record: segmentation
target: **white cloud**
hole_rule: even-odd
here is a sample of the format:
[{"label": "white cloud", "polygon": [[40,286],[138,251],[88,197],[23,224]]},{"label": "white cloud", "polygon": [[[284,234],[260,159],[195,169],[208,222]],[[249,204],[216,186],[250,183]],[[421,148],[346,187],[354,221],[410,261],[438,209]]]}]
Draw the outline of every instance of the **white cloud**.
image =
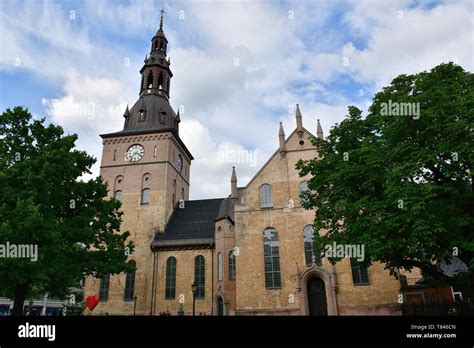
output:
[{"label": "white cloud", "polygon": [[369,36],[368,48],[359,51],[350,43],[343,47],[343,52],[351,59],[349,69],[355,78],[362,82],[375,82],[377,90],[386,85],[396,76],[403,73],[414,73],[432,68],[443,62],[455,61],[469,70],[474,70],[474,63],[472,33],[474,25],[474,20],[470,12],[468,2],[463,2],[446,5],[440,5],[430,10],[416,7],[411,9],[398,7],[396,3],[388,3],[382,2],[366,1],[356,3],[353,11],[349,12],[346,18],[353,28],[358,29]]},{"label": "white cloud", "polygon": [[[165,31],[170,43],[171,68],[174,74],[171,84],[171,98],[174,109],[183,104],[181,136],[195,157],[191,172],[191,198],[224,197],[230,192],[230,173],[232,165],[236,165],[239,185],[245,185],[278,146],[278,122],[282,120],[288,136],[295,127],[294,114],[287,111],[299,102],[305,127],[314,133],[318,117],[326,135],[333,124],[342,120],[347,112],[347,106],[354,104],[366,109],[373,94],[400,73],[412,73],[431,68],[444,61],[455,59],[465,68],[473,70],[472,18],[469,3],[460,1],[428,7],[409,1],[294,2],[282,3],[261,1],[205,2],[166,3]],[[45,100],[44,105],[55,121],[71,131],[79,133],[81,147],[96,155],[100,154],[101,144],[96,134],[121,130],[125,105],[136,100],[140,77],[138,73],[145,52],[137,46],[148,48],[149,40],[157,28],[161,4],[154,1],[132,1],[125,4],[101,0],[78,3],[75,7],[76,20],[69,20],[69,8],[50,2],[2,3],[0,26],[2,49],[0,56],[0,70],[12,70],[15,57],[22,57],[22,66],[38,74],[62,81],[62,91],[58,97]],[[218,159],[219,153],[240,153],[257,154],[257,167]],[[352,79],[359,83],[352,95],[336,86],[343,85]],[[347,33],[339,30],[334,15],[340,11]],[[84,102],[84,110],[69,112],[63,106],[72,106]],[[93,120],[87,112],[90,105],[94,106]],[[178,19],[179,10],[185,10],[185,19]],[[128,56],[131,64],[125,68],[123,62]],[[344,67],[344,57],[349,58],[349,65]]]},{"label": "white cloud", "polygon": [[64,96],[60,98],[50,99],[43,99],[43,103],[47,108],[47,113],[51,116],[53,121],[59,124],[68,130],[75,132],[82,133],[97,134],[109,132],[114,129],[121,129],[123,122],[122,115],[126,107],[126,101],[125,96],[127,91],[124,85],[118,80],[103,78],[98,78],[80,74],[79,72],[72,70],[67,73],[66,80],[64,87]]}]

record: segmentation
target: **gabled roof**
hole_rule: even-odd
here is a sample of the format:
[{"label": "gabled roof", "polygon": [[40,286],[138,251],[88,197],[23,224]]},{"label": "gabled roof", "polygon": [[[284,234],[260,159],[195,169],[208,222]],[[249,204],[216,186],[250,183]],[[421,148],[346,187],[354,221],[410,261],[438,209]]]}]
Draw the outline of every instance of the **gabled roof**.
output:
[{"label": "gabled roof", "polygon": [[[247,189],[251,184],[258,176],[280,151],[278,148],[263,165],[258,171],[247,184],[247,185],[243,187],[239,187],[239,189]],[[286,138],[285,143],[287,143],[290,138],[296,133],[297,133],[298,129],[296,129]],[[303,131],[305,132],[312,137],[316,137],[314,135],[305,128],[303,126]]]},{"label": "gabled roof", "polygon": [[220,214],[222,205],[226,199],[221,198],[217,199],[210,199],[187,201],[184,202],[184,208],[179,208],[179,203],[176,207],[165,228],[164,233],[157,232],[151,245],[151,249],[162,247],[181,246],[204,245],[210,245],[214,243],[214,237],[215,221]]}]

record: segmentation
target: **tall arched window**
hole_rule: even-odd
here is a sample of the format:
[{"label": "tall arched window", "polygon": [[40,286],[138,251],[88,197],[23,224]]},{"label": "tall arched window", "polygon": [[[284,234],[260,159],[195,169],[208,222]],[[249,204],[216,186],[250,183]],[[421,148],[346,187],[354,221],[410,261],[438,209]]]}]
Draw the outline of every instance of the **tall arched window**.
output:
[{"label": "tall arched window", "polygon": [[146,88],[152,88],[153,86],[153,73],[150,71],[147,78],[147,83]]},{"label": "tall arched window", "polygon": [[228,266],[229,280],[235,280],[236,278],[236,261],[233,249],[232,251],[229,252],[228,262]]},{"label": "tall arched window", "polygon": [[185,198],[185,192],[184,188],[182,188],[181,193],[181,198],[184,202]]},{"label": "tall arched window", "polygon": [[273,206],[272,199],[272,189],[271,185],[267,184],[263,184],[260,188],[260,208],[268,208]]},{"label": "tall arched window", "polygon": [[205,296],[205,261],[204,256],[200,255],[195,258],[195,283],[197,288],[196,293],[196,298],[204,298]]},{"label": "tall arched window", "polygon": [[218,281],[222,281],[223,273],[223,264],[222,253],[218,253],[217,268]]},{"label": "tall arched window", "polygon": [[166,265],[166,269],[165,290],[165,299],[173,299],[175,298],[176,288],[176,258],[170,256],[167,260]]},{"label": "tall arched window", "polygon": [[104,302],[108,301],[109,295],[109,294],[110,274],[106,274],[105,276],[101,278],[100,282],[99,291],[99,301]]},{"label": "tall arched window", "polygon": [[133,300],[134,296],[135,277],[136,269],[136,261],[132,260],[128,262],[129,267],[131,268],[130,272],[126,273],[125,285],[124,300],[127,301]]},{"label": "tall arched window", "polygon": [[163,88],[164,78],[163,74],[164,73],[160,72],[158,78],[158,86],[159,88]]},{"label": "tall arched window", "polygon": [[267,289],[280,289],[281,287],[280,261],[279,256],[279,246],[278,233],[274,228],[269,228],[264,231],[263,235],[264,255],[265,281],[265,285]]},{"label": "tall arched window", "polygon": [[307,267],[311,267],[313,263],[313,255],[315,258],[315,262],[317,266],[322,266],[322,262],[320,257],[318,255],[314,254],[313,245],[313,226],[309,224],[304,227],[304,245],[305,263]]},{"label": "tall arched window", "polygon": [[149,204],[150,200],[150,189],[146,188],[142,190],[141,199],[141,204],[144,205]]}]

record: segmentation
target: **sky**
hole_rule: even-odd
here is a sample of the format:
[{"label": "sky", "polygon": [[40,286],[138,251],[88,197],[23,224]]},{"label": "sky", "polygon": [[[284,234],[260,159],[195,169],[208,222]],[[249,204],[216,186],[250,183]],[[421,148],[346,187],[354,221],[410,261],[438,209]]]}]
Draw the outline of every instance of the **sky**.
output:
[{"label": "sky", "polygon": [[430,69],[444,62],[453,61],[469,71],[474,71],[474,1],[333,0],[263,1],[132,1],[107,0],[61,1],[0,1],[0,112],[18,105],[26,106],[34,116],[62,126],[66,132],[79,134],[77,146],[99,159],[86,178],[98,175],[102,148],[100,134],[122,130],[124,109],[137,101],[143,59],[150,50],[150,40],[159,27],[161,6],[165,8],[164,31],[169,42],[168,51],[174,76],[171,81],[171,105],[181,113],[180,136],[195,158],[191,166],[190,199],[225,197],[230,193],[231,166],[236,166],[239,187],[245,185],[278,147],[279,121],[283,124],[287,136],[296,128],[294,113],[297,102],[301,109],[304,127],[315,135],[318,118],[326,134],[346,116],[349,104],[357,106],[366,112],[374,95],[400,74],[411,74]]}]

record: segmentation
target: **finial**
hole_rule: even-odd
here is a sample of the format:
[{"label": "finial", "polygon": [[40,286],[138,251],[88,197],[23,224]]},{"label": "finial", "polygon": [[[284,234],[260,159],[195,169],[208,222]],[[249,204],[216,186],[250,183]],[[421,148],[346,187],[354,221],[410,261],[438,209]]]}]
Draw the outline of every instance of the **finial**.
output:
[{"label": "finial", "polygon": [[297,125],[297,131],[301,138],[302,132],[303,134],[302,117],[301,112],[299,108],[299,104],[296,104],[296,113],[295,113]]},{"label": "finial", "polygon": [[282,124],[282,122],[280,122],[279,137],[279,151],[281,156],[284,157],[286,152],[286,148],[285,135]]},{"label": "finial", "polygon": [[282,122],[280,122],[279,135],[280,136],[285,136],[284,130],[282,124]]},{"label": "finial", "polygon": [[125,112],[123,116],[126,118],[130,116],[129,107],[128,103],[125,111]]},{"label": "finial", "polygon": [[231,183],[231,199],[236,199],[238,198],[237,185],[237,178],[235,170],[235,169],[234,165],[232,168]]},{"label": "finial", "polygon": [[317,133],[317,138],[321,138],[321,139],[325,138],[323,136],[323,131],[321,126],[320,121],[321,120],[317,119],[317,130],[316,135]]},{"label": "finial", "polygon": [[164,7],[162,4],[162,8],[159,12],[161,13],[160,20],[160,30],[162,30],[163,26],[163,20],[165,12]]}]

